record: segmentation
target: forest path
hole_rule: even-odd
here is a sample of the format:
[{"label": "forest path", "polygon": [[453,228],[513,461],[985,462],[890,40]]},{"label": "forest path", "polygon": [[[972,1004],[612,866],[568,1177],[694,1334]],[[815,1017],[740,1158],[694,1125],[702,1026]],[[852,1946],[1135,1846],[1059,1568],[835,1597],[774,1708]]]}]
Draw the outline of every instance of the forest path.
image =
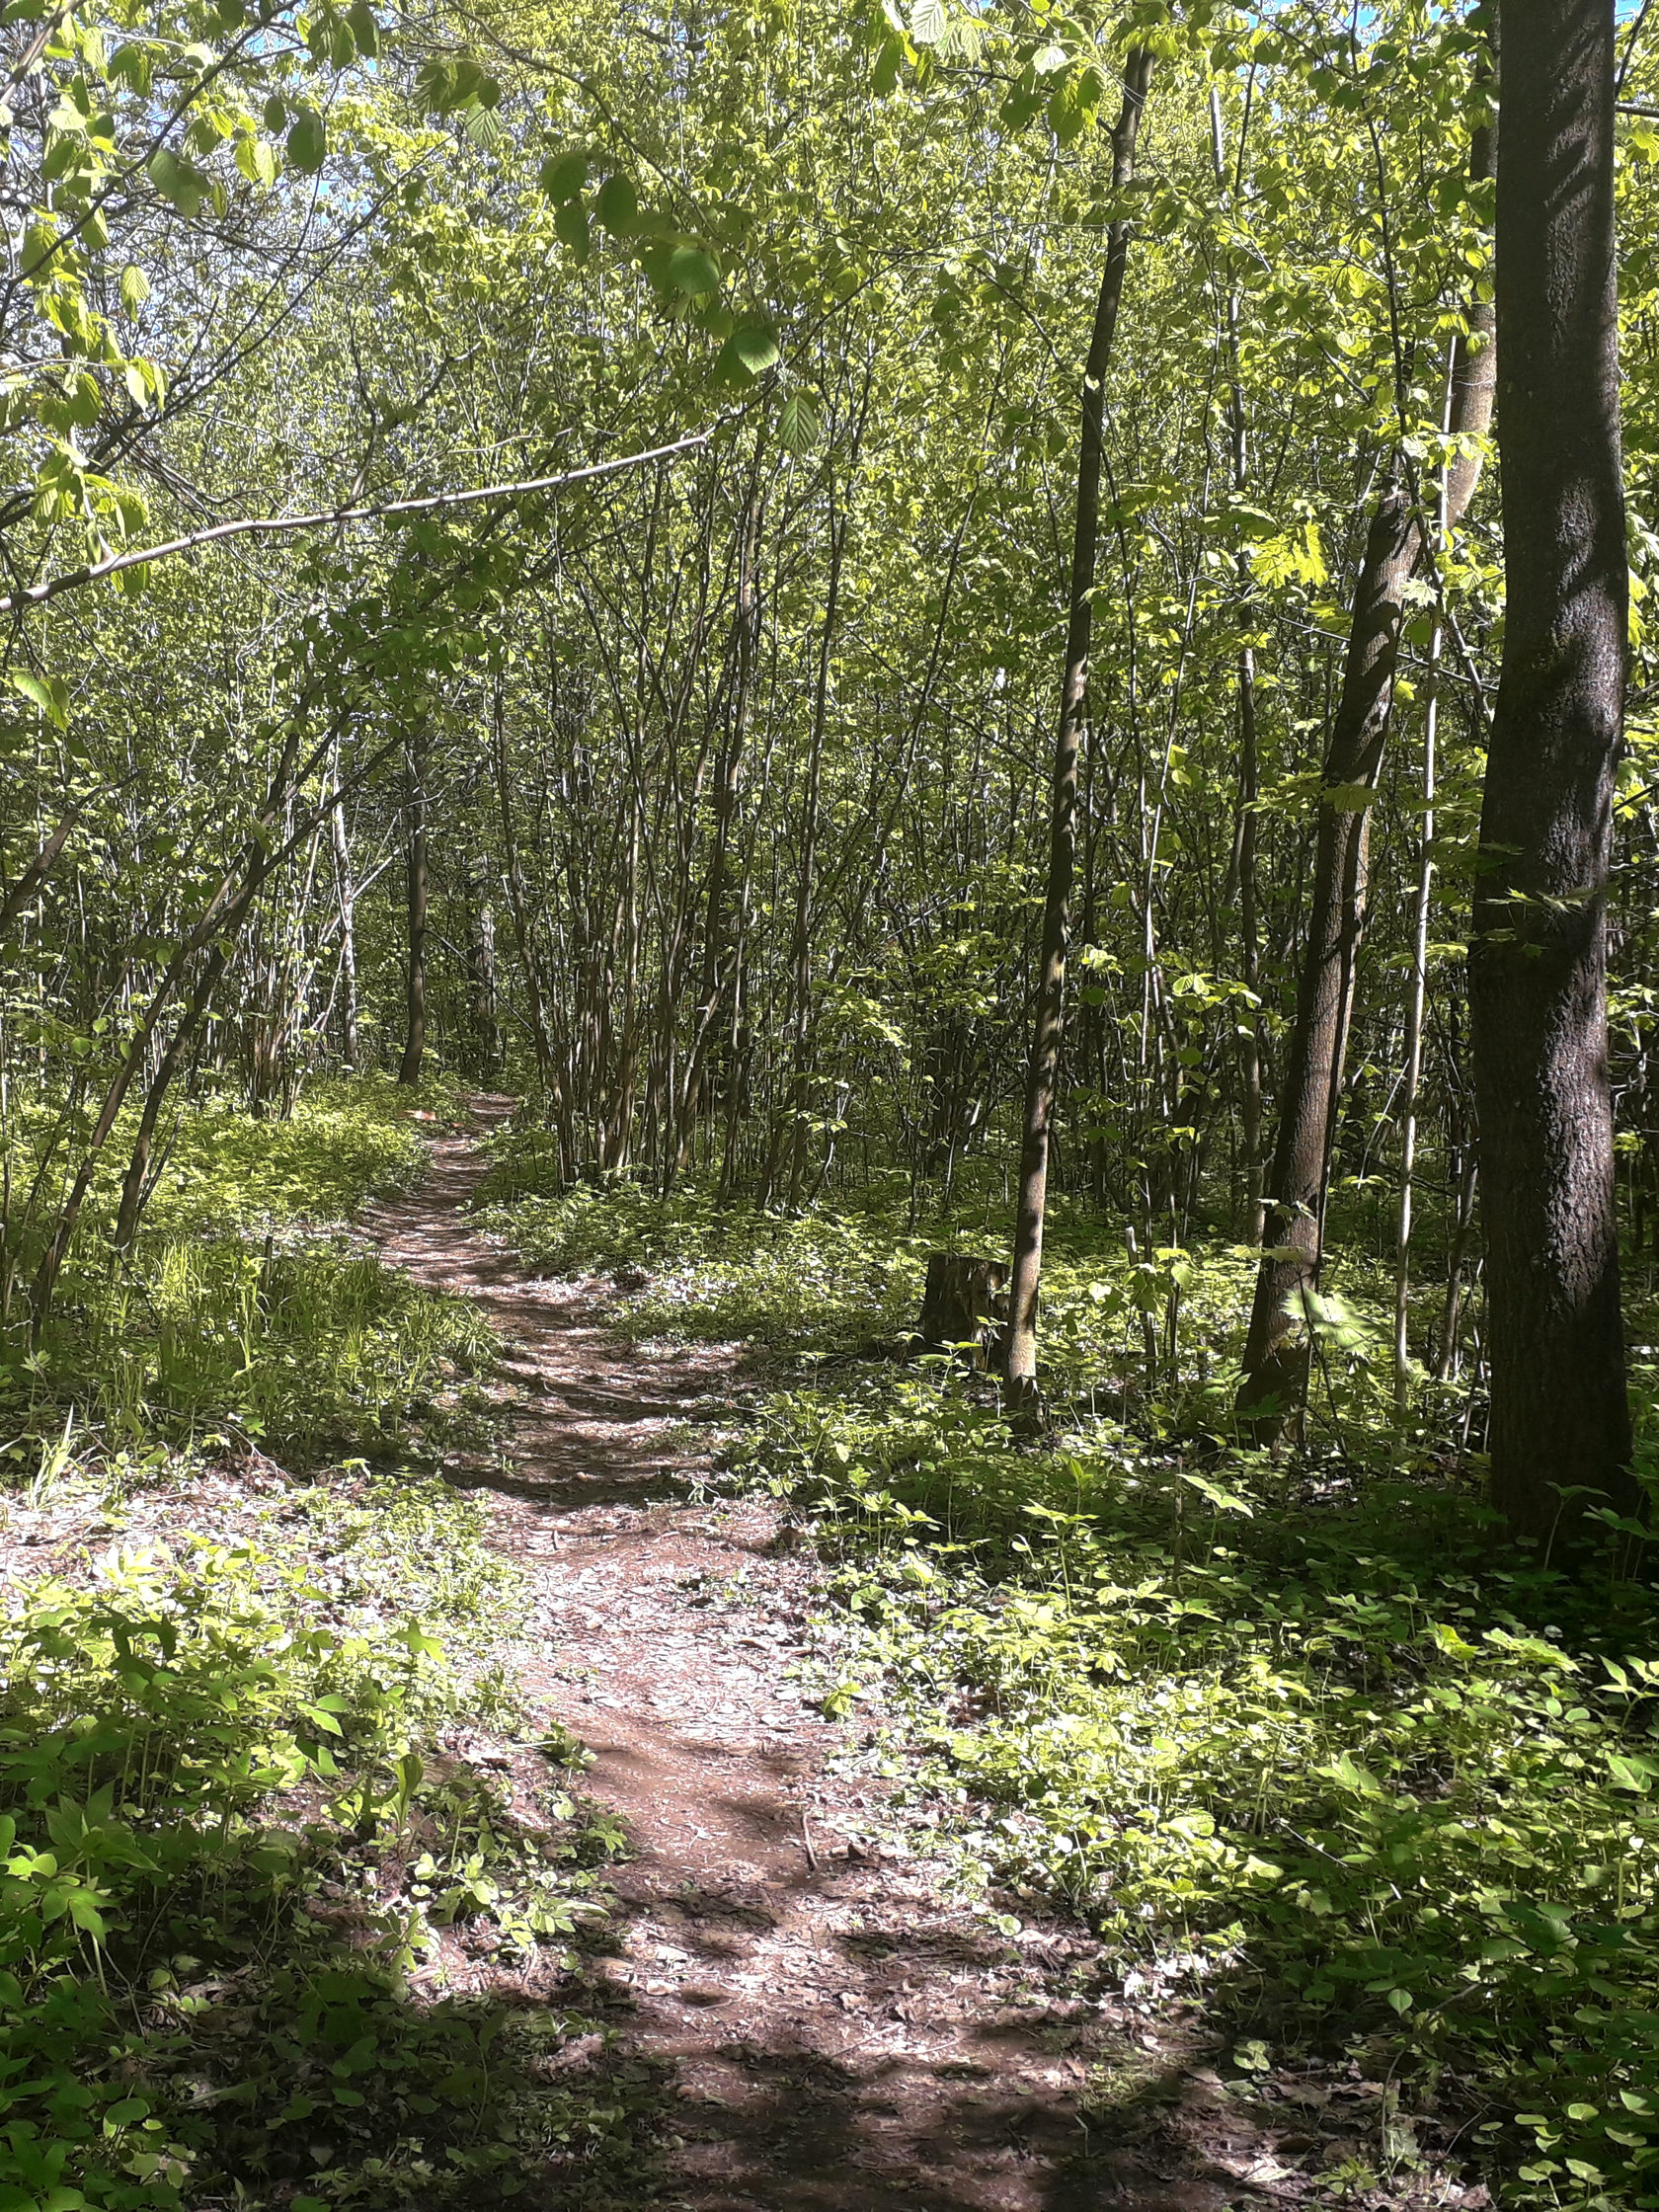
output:
[{"label": "forest path", "polygon": [[[529,1279],[514,1256],[471,1230],[464,1212],[488,1165],[472,1138],[440,1137],[420,1190],[374,1209],[364,1224],[387,1259],[429,1285],[478,1300],[502,1332],[513,1441],[494,1463],[452,1464],[450,1478],[479,1486],[496,1542],[527,1575],[528,1706],[582,1738],[595,1758],[583,1789],[625,1821],[635,1856],[616,1871],[618,1955],[588,1960],[581,2001],[663,2073],[673,2100],[664,2203],[697,2212],[874,2212],[898,2203],[947,2212],[1076,2212],[1107,2204],[1145,2212],[1208,2212],[1264,2193],[1244,2180],[1258,2146],[1217,2141],[1219,2090],[1160,2044],[1144,2012],[1104,1993],[1098,1947],[1079,1928],[1024,1928],[1010,1940],[954,1903],[883,1808],[879,1783],[834,1769],[850,1731],[822,1717],[789,1671],[808,1651],[806,1615],[818,1569],[765,1503],[709,1501],[698,1483],[712,1462],[690,1426],[730,1412],[741,1346],[643,1347],[609,1334],[592,1286]],[[1078,2109],[1085,2077],[1104,2057],[1124,2090],[1115,2113]],[[479,1099],[478,1121],[499,1124],[512,1102]]]}]

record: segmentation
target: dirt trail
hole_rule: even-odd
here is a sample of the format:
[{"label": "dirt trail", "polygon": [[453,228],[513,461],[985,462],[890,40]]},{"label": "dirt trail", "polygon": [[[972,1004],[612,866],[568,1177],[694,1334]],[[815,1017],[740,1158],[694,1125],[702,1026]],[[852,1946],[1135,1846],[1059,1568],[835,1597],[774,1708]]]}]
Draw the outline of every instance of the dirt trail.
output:
[{"label": "dirt trail", "polygon": [[[1275,2195],[1294,2176],[1207,2074],[1160,2043],[1147,2014],[1102,1979],[1097,1947],[1079,1929],[1023,1929],[1010,1940],[940,1894],[936,1873],[884,1816],[878,1784],[830,1769],[848,1731],[824,1719],[788,1672],[806,1649],[805,1618],[815,1571],[765,1506],[708,1502],[697,1481],[710,1463],[688,1424],[717,1418],[734,1389],[739,1347],[646,1350],[609,1336],[591,1293],[527,1278],[513,1257],[469,1230],[463,1210],[486,1165],[470,1139],[436,1141],[429,1181],[368,1220],[388,1258],[427,1283],[478,1299],[503,1332],[514,1398],[514,1442],[503,1464],[450,1471],[484,1487],[496,1540],[530,1576],[531,1703],[581,1736],[596,1757],[586,1787],[625,1819],[636,1854],[619,1871],[621,1955],[594,1961],[590,2002],[672,2075],[676,2103],[665,2203],[711,2212],[873,2212],[899,2203],[961,2212],[1079,2212],[1094,2205],[1202,2212]],[[1078,2109],[1084,2077],[1104,2060],[1124,2089],[1117,2113]]]}]

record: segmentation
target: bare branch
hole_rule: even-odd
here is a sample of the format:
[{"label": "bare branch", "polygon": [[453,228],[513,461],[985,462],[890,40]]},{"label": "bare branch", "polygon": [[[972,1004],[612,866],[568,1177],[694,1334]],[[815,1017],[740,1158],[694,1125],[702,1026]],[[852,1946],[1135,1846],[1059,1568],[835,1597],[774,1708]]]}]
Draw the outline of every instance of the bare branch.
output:
[{"label": "bare branch", "polygon": [[39,605],[68,591],[213,542],[240,535],[274,535],[303,530],[332,528],[348,522],[440,510],[488,501],[558,491],[703,447],[714,434],[713,427],[671,444],[554,476],[372,505],[363,505],[303,514],[241,518],[211,525],[151,547],[129,550],[0,597],[0,613],[15,612]]}]

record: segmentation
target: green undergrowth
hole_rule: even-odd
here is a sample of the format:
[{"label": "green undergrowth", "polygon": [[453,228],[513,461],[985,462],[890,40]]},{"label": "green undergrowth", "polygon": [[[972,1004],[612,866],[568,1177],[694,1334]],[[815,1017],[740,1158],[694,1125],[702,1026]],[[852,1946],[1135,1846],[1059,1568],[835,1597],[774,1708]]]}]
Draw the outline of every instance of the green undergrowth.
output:
[{"label": "green undergrowth", "polygon": [[8,1338],[0,1553],[11,1583],[0,1640],[0,2212],[167,2212],[219,2203],[246,2212],[364,2212],[530,2198],[581,2207],[616,2205],[650,2164],[652,2087],[573,1995],[576,1946],[602,1937],[605,1864],[622,1846],[615,1823],[580,1798],[581,1748],[566,1736],[504,1754],[528,1725],[515,1689],[522,1657],[504,1627],[525,1611],[519,1574],[489,1547],[481,1510],[429,1471],[471,1421],[469,1371],[492,1360],[493,1338],[473,1305],[418,1289],[338,1226],[370,1194],[409,1187],[424,1162],[409,1095],[372,1080],[314,1092],[289,1123],[204,1108],[181,1127],[139,1249],[117,1266],[88,1239],[40,1352]]},{"label": "green undergrowth", "polygon": [[368,1198],[413,1188],[425,1170],[422,1130],[462,1118],[454,1084],[433,1079],[414,1089],[377,1074],[319,1079],[304,1091],[289,1118],[256,1117],[226,1100],[206,1099],[182,1115],[148,1213],[150,1227],[159,1235],[262,1231],[302,1223],[314,1228],[346,1224]]},{"label": "green undergrowth", "polygon": [[466,1380],[494,1358],[494,1334],[475,1306],[421,1287],[345,1238],[300,1235],[276,1249],[238,1237],[155,1240],[64,1316],[34,1354],[20,1349],[10,1364],[1,1408],[25,1442],[66,1422],[115,1450],[136,1448],[149,1438],[189,1439],[214,1432],[254,1442],[298,1465],[335,1452],[378,1458],[411,1450],[420,1421],[447,1397],[448,1426],[463,1425],[471,1398]]},{"label": "green undergrowth", "polygon": [[844,1349],[861,1336],[897,1336],[913,1322],[929,1245],[926,1236],[886,1234],[872,1243],[864,1221],[817,1209],[793,1218],[752,1208],[721,1209],[707,1191],[687,1184],[665,1198],[625,1181],[547,1194],[523,1190],[525,1140],[496,1140],[497,1162],[479,1197],[478,1225],[507,1241],[535,1269],[563,1276],[602,1271],[650,1278],[625,1298],[624,1325],[632,1334],[762,1339],[783,1350]]},{"label": "green undergrowth", "polygon": [[1227,1412],[1250,1271],[1237,1249],[1139,1252],[1062,1217],[1045,1278],[1044,1378],[1064,1431],[1036,1447],[1011,1437],[989,1382],[937,1361],[916,1366],[842,1356],[913,1319],[925,1253],[946,1239],[863,1219],[722,1217],[695,1192],[660,1201],[625,1188],[498,1199],[490,1224],[549,1267],[653,1270],[626,1301],[631,1327],[746,1336],[805,1358],[739,1450],[736,1473],[794,1503],[828,1556],[832,1606],[825,1630],[827,1709],[857,1721],[864,1700],[904,1722],[868,1740],[919,1805],[946,1803],[964,1883],[1062,1898],[1114,1938],[1126,1964],[1195,1999],[1236,2068],[1359,2063],[1403,2117],[1385,2131],[1399,2187],[1414,2157],[1409,2112],[1432,2112],[1513,2204],[1659,2208],[1659,1620],[1638,1560],[1610,1557],[1586,1580],[1502,1549],[1471,1473],[1444,1448],[1456,1399],[1426,1391],[1414,1434],[1384,1421],[1384,1321],[1360,1271],[1329,1286],[1302,1460],[1277,1464],[1226,1440]]},{"label": "green undergrowth", "polygon": [[101,1244],[98,1211],[84,1232],[40,1341],[32,1344],[21,1300],[0,1338],[0,1451],[23,1469],[69,1438],[113,1452],[223,1433],[301,1464],[333,1455],[403,1456],[445,1427],[458,1433],[478,1411],[467,1379],[493,1358],[493,1336],[475,1306],[418,1286],[352,1240],[344,1224],[369,1198],[409,1189],[420,1177],[426,1157],[416,1111],[444,1121],[455,1112],[451,1091],[435,1084],[414,1094],[376,1076],[317,1085],[288,1120],[258,1118],[212,1100],[183,1113],[134,1252],[118,1258]]},{"label": "green undergrowth", "polygon": [[[783,1355],[894,1353],[916,1327],[929,1254],[940,1250],[1001,1256],[997,1241],[962,1216],[907,1224],[875,1207],[849,1212],[818,1203],[794,1215],[742,1203],[722,1206],[709,1188],[685,1181],[664,1197],[624,1177],[560,1189],[544,1132],[510,1130],[492,1141],[494,1164],[479,1197],[478,1224],[548,1274],[609,1273],[618,1279],[620,1326],[632,1335],[749,1340]],[[1190,1248],[1146,1243],[1062,1201],[1050,1210],[1041,1302],[1044,1390],[1084,1417],[1127,1407],[1167,1430],[1225,1432],[1253,1284],[1255,1254],[1223,1238]],[[1333,1262],[1317,1314],[1318,1355],[1313,1363],[1306,1417],[1309,1436],[1383,1463],[1441,1452],[1462,1409],[1462,1388],[1424,1383],[1414,1426],[1404,1438],[1391,1432],[1388,1392],[1392,1306],[1380,1301],[1375,1267]]]},{"label": "green undergrowth", "polygon": [[[499,1621],[512,1614],[515,1575],[484,1547],[477,1509],[434,1481],[319,1486],[241,1513],[204,1512],[187,1466],[106,1469],[105,1529],[175,1485],[167,1540],[114,1541],[87,1572],[34,1581],[16,1596],[0,1644],[0,2205],[10,2212],[222,2203],[295,2211],[505,2200],[538,2178],[579,2204],[639,2148],[630,2132],[637,2100],[584,2067],[562,2076],[548,2062],[597,2024],[516,1979],[468,1996],[449,1989],[474,1958],[557,1975],[573,1934],[602,1910],[601,1866],[619,1843],[612,1825],[577,1802],[563,1739],[538,1764],[541,1781],[515,1789],[441,1748],[446,1724],[518,1726]],[[65,1476],[45,1503],[71,1509],[90,1477]]]},{"label": "green undergrowth", "polygon": [[963,1855],[989,1879],[1058,1891],[1133,1952],[1175,1959],[1228,2033],[1286,2053],[1361,2054],[1376,2073],[1456,2102],[1507,2172],[1517,2201],[1659,2205],[1659,1929],[1656,1613],[1647,1590],[1624,1579],[1576,1587],[1540,1566],[1499,1560],[1473,1492],[1376,1481],[1338,1499],[1262,1462],[1184,1460],[1104,1426],[1038,1453],[1012,1443],[996,1411],[947,1376],[780,1394],[750,1447],[751,1468],[806,1509],[835,1565],[843,1711],[876,1681],[901,1701],[924,1753],[916,1786],[959,1799]]}]

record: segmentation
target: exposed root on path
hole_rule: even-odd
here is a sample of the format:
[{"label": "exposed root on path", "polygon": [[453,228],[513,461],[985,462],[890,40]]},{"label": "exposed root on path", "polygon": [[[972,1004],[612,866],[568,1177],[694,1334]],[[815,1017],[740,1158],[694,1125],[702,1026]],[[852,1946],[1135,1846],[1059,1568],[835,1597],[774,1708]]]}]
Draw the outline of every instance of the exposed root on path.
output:
[{"label": "exposed root on path", "polygon": [[[1071,2212],[1109,2204],[1146,2212],[1219,2212],[1227,2204],[1301,2198],[1309,2178],[1285,2162],[1208,2069],[1106,1983],[1097,1945],[1079,1928],[1021,1929],[1011,1937],[954,1902],[882,1811],[879,1785],[830,1765],[848,1734],[807,1702],[791,1670],[808,1652],[807,1615],[817,1570],[764,1503],[709,1501],[710,1458],[687,1425],[717,1422],[738,1388],[741,1346],[640,1349],[608,1335],[592,1288],[527,1280],[510,1256],[470,1230],[463,1211],[487,1164],[472,1141],[438,1141],[430,1181],[370,1219],[386,1257],[434,1287],[479,1299],[503,1332],[514,1433],[499,1460],[452,1464],[449,1473],[486,1493],[496,1541],[528,1575],[526,1700],[583,1739],[594,1755],[584,1788],[625,1822],[634,1856],[619,1871],[611,1952],[589,1959],[582,2003],[664,2073],[667,2164],[639,2198],[708,2212],[871,2212],[900,2203],[951,2212]],[[508,1102],[479,1102],[487,1120]]]}]

